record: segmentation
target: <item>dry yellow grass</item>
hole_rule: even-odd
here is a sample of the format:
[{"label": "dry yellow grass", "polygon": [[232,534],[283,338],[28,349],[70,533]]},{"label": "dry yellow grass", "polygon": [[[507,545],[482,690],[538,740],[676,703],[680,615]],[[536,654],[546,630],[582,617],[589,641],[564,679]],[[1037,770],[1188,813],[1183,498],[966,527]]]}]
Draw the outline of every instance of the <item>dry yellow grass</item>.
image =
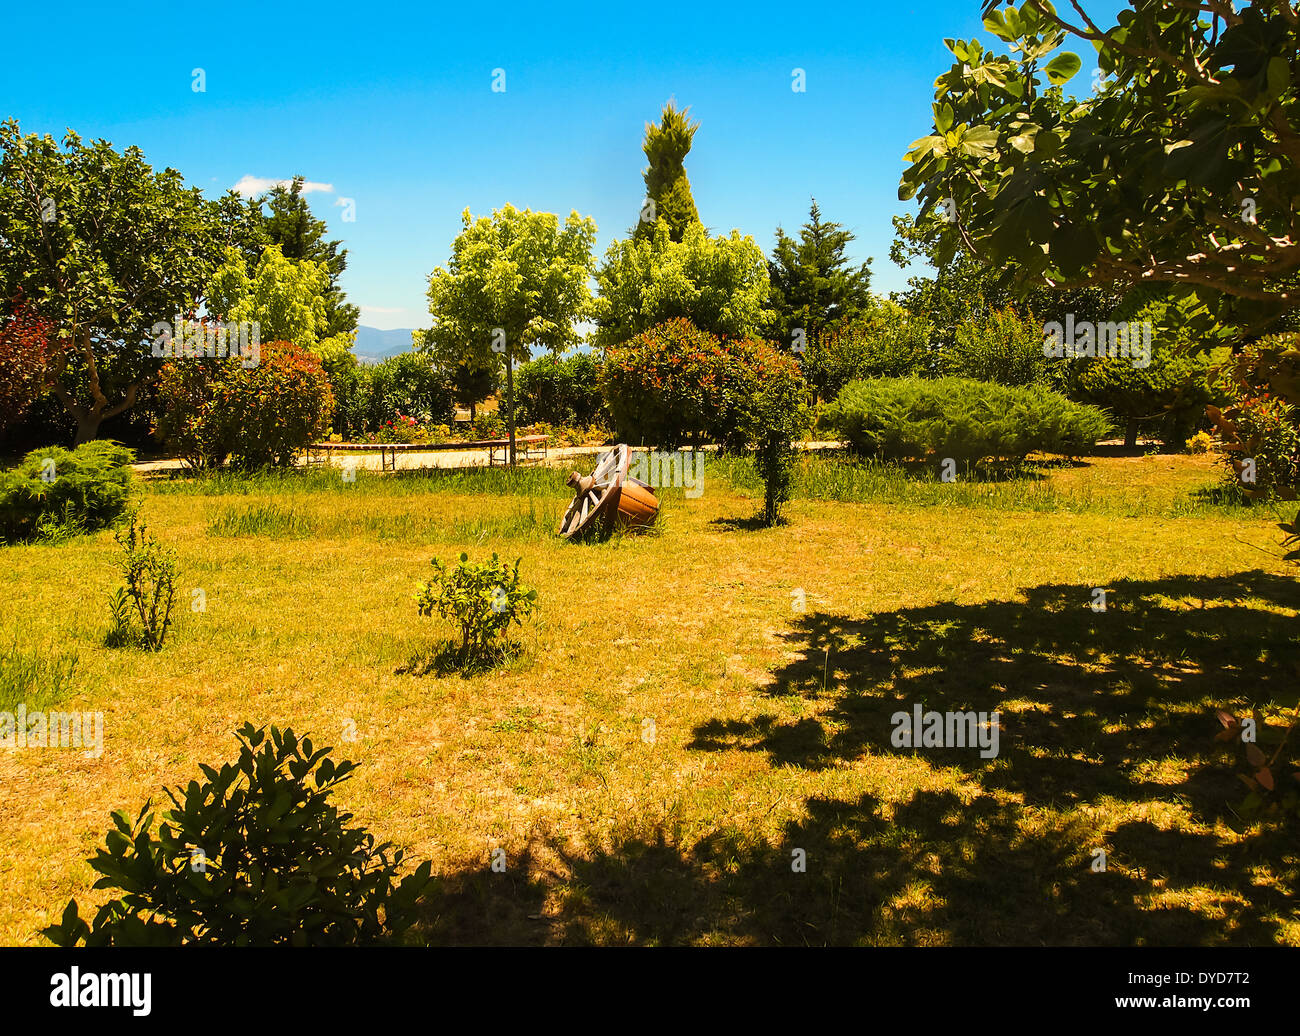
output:
[{"label": "dry yellow grass", "polygon": [[[175,637],[159,655],[102,647],[115,546],[107,533],[59,546],[4,547],[0,624],[27,646],[56,645],[79,654],[79,691],[66,705],[105,712],[105,754],[94,760],[69,750],[0,752],[0,943],[33,944],[70,898],[100,903],[86,859],[103,838],[111,809],[130,809],[228,756],[241,723],[291,725],[364,765],[338,796],[362,824],[434,864],[443,886],[430,903],[424,934],[433,941],[660,943],[1300,943],[1294,842],[1264,827],[1237,833],[1227,825],[1239,795],[1229,760],[1212,745],[1214,705],[1296,698],[1290,658],[1299,603],[1293,570],[1251,546],[1276,543],[1268,521],[1224,515],[1167,519],[794,501],[786,527],[750,532],[725,522],[752,513],[755,503],[715,480],[699,501],[668,491],[658,534],[577,546],[546,535],[565,503],[561,498],[392,490],[197,495],[145,492],[150,525],[179,551],[184,591]],[[518,556],[544,607],[523,635],[524,656],[502,671],[472,678],[398,675],[396,671],[447,631],[416,615],[410,592],[432,558],[465,551]],[[891,748],[889,714],[916,704],[1003,711],[1001,757]],[[1105,460],[1050,476],[1120,493],[1137,470],[1176,493],[1208,479],[1200,459]],[[290,510],[311,534],[213,535],[212,522],[264,505]],[[1093,587],[1111,588],[1107,613],[1090,611]],[[492,847],[507,851],[507,873],[487,869]],[[189,611],[189,588],[206,591],[206,613]],[[807,851],[807,873],[791,872],[793,850]],[[1091,871],[1094,849],[1107,851],[1107,872]],[[809,612],[791,610],[801,590]]]}]

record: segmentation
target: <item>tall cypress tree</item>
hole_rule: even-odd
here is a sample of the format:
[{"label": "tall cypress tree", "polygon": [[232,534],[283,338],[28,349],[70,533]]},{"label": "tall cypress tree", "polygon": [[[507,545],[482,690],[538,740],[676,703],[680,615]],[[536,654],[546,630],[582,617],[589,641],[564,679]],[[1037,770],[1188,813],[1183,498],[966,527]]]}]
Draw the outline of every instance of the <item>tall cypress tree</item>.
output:
[{"label": "tall cypress tree", "polygon": [[[687,117],[689,108],[678,111],[671,100],[663,108],[660,124],[647,123],[643,150],[650,164],[644,173],[647,197],[654,205],[654,216],[668,221],[672,241],[680,242],[687,226],[700,221],[683,163],[699,124],[690,122]],[[653,237],[654,220],[641,218],[632,232],[636,240]]]},{"label": "tall cypress tree", "polygon": [[808,337],[850,322],[871,308],[869,260],[855,268],[850,266],[844,251],[854,236],[838,223],[823,221],[814,198],[811,203],[809,222],[802,227],[798,242],[787,236],[781,227],[776,228],[777,240],[769,266],[771,305],[777,316],[776,323],[769,331],[770,336],[789,346],[794,328],[802,328]]}]

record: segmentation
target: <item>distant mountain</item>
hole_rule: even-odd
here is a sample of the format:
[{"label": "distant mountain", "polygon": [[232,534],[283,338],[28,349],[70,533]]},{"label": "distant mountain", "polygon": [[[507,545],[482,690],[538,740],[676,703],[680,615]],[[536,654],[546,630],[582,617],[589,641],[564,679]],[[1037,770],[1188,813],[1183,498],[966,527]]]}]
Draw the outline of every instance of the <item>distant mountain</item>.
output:
[{"label": "distant mountain", "polygon": [[366,326],[359,326],[353,351],[360,361],[377,363],[391,356],[411,350],[412,346],[412,329],[399,329],[383,330]]}]

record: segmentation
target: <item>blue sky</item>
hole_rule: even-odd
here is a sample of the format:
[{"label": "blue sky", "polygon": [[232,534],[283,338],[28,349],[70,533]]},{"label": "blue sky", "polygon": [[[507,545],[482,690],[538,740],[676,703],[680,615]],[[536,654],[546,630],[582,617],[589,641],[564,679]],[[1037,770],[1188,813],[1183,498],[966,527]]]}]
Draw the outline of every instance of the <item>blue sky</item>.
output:
[{"label": "blue sky", "polygon": [[[310,195],[313,208],[350,250],[344,286],[366,324],[383,328],[425,326],[427,275],[447,259],[464,207],[478,216],[504,204],[594,217],[600,254],[635,221],[643,195],[643,127],[671,96],[702,124],[686,164],[701,219],[716,233],[738,228],[769,250],[778,224],[795,233],[814,194],[824,214],[855,232],[854,259],[873,258],[873,287],[882,293],[903,287],[908,275],[888,261],[892,215],[910,210],[895,195],[906,146],[929,130],[934,78],[951,65],[942,38],[982,36],[978,0],[935,0],[929,3],[565,4],[554,9],[497,1],[440,10],[429,4],[408,5],[80,4],[20,5],[6,13],[8,35],[34,44],[9,47],[0,71],[0,117],[18,117],[23,130],[108,138],[117,147],[138,144],[155,167],[173,166],[212,196],[248,178],[270,181],[300,174],[323,188]],[[806,70],[806,93],[790,89],[795,68]],[[355,222],[341,222],[343,197],[355,201]],[[505,92],[490,89],[496,68],[505,69]],[[206,91],[192,90],[195,68],[204,69]],[[1108,16],[1115,3],[1094,5]]]}]

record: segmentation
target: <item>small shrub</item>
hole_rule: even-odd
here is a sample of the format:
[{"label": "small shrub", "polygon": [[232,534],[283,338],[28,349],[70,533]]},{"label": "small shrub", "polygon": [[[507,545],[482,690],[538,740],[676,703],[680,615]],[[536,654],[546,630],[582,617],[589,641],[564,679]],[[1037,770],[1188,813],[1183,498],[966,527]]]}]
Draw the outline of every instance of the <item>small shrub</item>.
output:
[{"label": "small shrub", "polygon": [[413,924],[416,902],[431,886],[429,862],[395,884],[404,853],[381,843],[328,801],[334,790],[349,777],[357,764],[330,759],[331,748],[318,748],[289,729],[245,727],[235,733],[241,747],[237,759],[220,767],[201,767],[207,780],[164,791],[172,804],[154,836],[151,803],[146,803],[133,824],[125,810],[113,813],[114,828],[89,863],[102,876],[95,887],[120,889],[125,893],[102,906],[89,924],[80,917],[76,900],[69,901],[60,922],[41,933],[59,946],[258,946],[355,945],[378,942],[400,935]]},{"label": "small shrub", "polygon": [[669,451],[711,440],[731,450],[743,449],[748,439],[746,413],[751,399],[778,351],[765,343],[742,339],[720,339],[679,318],[659,325],[608,351],[601,369],[601,385],[619,440]]},{"label": "small shrub", "polygon": [[1173,308],[1161,302],[1151,302],[1132,312],[1133,322],[1124,321],[1131,350],[1150,335],[1150,354],[1144,367],[1136,364],[1132,357],[1112,356],[1067,360],[1056,365],[1064,374],[1065,389],[1071,398],[1107,409],[1123,431],[1126,448],[1135,448],[1140,431],[1174,449],[1181,444],[1204,424],[1204,408],[1211,400],[1209,359],[1195,353],[1199,344]]},{"label": "small shrub", "polygon": [[1265,337],[1245,347],[1219,373],[1215,388],[1225,399],[1225,407],[1207,406],[1206,411],[1221,437],[1226,479],[1248,498],[1295,499],[1300,489],[1300,402],[1297,398],[1295,372],[1300,362],[1300,335],[1278,335]]},{"label": "small shrub", "polygon": [[448,567],[435,558],[431,562],[437,573],[434,579],[417,585],[415,599],[421,616],[430,616],[436,611],[441,617],[459,626],[461,637],[459,648],[460,658],[465,664],[477,664],[488,660],[499,651],[498,642],[512,623],[522,626],[522,619],[536,608],[537,591],[519,581],[519,560],[511,567],[494,553],[488,562],[470,562],[468,555],[462,552],[456,567]]},{"label": "small shrub", "polygon": [[57,338],[50,340],[51,324],[43,319],[19,297],[7,312],[0,312],[0,434],[17,423],[27,410],[47,391],[46,373],[52,361],[65,347]]},{"label": "small shrub", "polygon": [[1229,471],[1225,472],[1226,481],[1240,490],[1244,496],[1254,499],[1274,497],[1286,500],[1295,499],[1300,486],[1300,409],[1275,397],[1239,395],[1233,404],[1221,411],[1213,407],[1206,408],[1215,420],[1223,440],[1223,461]]},{"label": "small shrub", "polygon": [[450,423],[454,409],[452,380],[434,365],[427,354],[409,351],[388,358],[368,371],[364,431],[375,433],[390,423],[395,423],[402,417],[412,417],[418,425]]},{"label": "small shrub", "polygon": [[[114,624],[107,637],[110,642],[126,643],[134,639],[149,650],[160,651],[171,624],[171,617],[176,591],[177,567],[175,550],[164,546],[148,533],[145,523],[139,521],[138,513],[132,513],[127,526],[114,535],[124,554],[118,562],[126,584],[109,598]],[[123,622],[124,613],[130,616],[129,624]],[[124,608],[123,594],[130,606]]]},{"label": "small shrub", "polygon": [[1192,454],[1204,454],[1210,451],[1214,445],[1214,439],[1207,431],[1199,431],[1185,442],[1185,447],[1188,452]]},{"label": "small shrub", "polygon": [[778,523],[782,504],[790,499],[792,466],[795,454],[794,442],[802,433],[807,422],[805,398],[807,388],[797,361],[769,346],[750,343],[747,369],[754,373],[757,383],[737,401],[742,411],[736,423],[744,442],[755,450],[756,467],[764,486],[763,523],[769,527]]},{"label": "small shrub", "polygon": [[937,363],[939,375],[966,378],[1009,386],[1047,385],[1049,381],[1049,361],[1043,350],[1044,337],[1043,326],[1031,313],[1022,317],[1012,306],[1001,309],[984,309],[970,315],[956,327],[953,342],[938,353]]},{"label": "small shrub", "polygon": [[471,426],[471,435],[474,440],[484,440],[505,438],[509,434],[505,419],[499,413],[491,412],[478,414]]},{"label": "small shrub", "polygon": [[1072,402],[1052,390],[1037,386],[1010,387],[966,379],[946,378],[929,381],[918,379],[882,379],[849,383],[822,415],[823,424],[860,453],[888,459],[924,459],[933,456],[971,463],[990,458],[1019,461],[1035,450],[1077,456],[1109,432],[1109,421],[1099,409]]},{"label": "small shrub", "polygon": [[[1239,717],[1224,709],[1215,710],[1222,729],[1215,737],[1216,742],[1232,745],[1239,752],[1237,778],[1248,788],[1248,795],[1237,805],[1238,827],[1259,821],[1300,818],[1300,757],[1291,739],[1300,723],[1300,707],[1289,716],[1279,715],[1275,709],[1255,710],[1251,717]],[[1244,736],[1247,723],[1253,721],[1255,740],[1246,741]],[[1281,724],[1269,723],[1274,718],[1280,718]],[[1265,750],[1270,747],[1274,748],[1271,755]]]},{"label": "small shrub", "polygon": [[58,539],[66,535],[106,528],[117,522],[128,506],[133,475],[130,466],[135,454],[122,445],[98,439],[69,450],[58,447],[41,448],[28,453],[16,468],[0,473],[0,534],[7,542],[39,538]]}]

